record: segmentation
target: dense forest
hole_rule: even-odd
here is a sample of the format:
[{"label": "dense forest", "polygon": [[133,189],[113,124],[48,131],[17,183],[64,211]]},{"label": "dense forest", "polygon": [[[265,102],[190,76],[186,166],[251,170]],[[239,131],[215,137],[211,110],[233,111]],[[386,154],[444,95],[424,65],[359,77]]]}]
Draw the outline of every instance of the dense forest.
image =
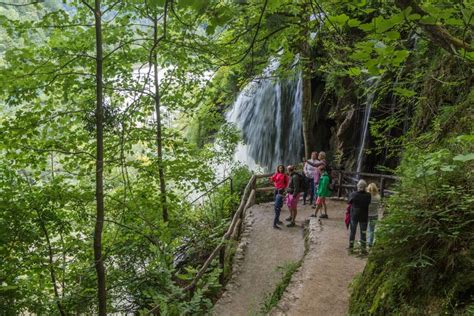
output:
[{"label": "dense forest", "polygon": [[[232,251],[221,264],[215,259],[198,282],[192,283],[201,266],[225,233],[252,172],[272,169],[278,164],[298,163],[314,150],[325,150],[334,167],[360,171],[383,172],[400,177],[395,193],[388,200],[377,243],[369,256],[365,270],[351,285],[350,314],[474,314],[474,89],[474,2],[466,0],[403,0],[383,1],[361,0],[42,0],[3,0],[0,9],[0,315],[32,314],[49,315],[124,313],[178,315],[207,314],[232,271]],[[235,153],[244,142],[256,168],[236,159]],[[236,113],[235,104],[246,106],[246,112]]]}]

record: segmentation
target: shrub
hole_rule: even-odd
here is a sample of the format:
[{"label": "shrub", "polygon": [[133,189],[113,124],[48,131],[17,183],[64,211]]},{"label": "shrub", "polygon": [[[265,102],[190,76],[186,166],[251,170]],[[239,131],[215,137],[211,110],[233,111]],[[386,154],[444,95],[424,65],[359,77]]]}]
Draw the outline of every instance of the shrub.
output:
[{"label": "shrub", "polygon": [[474,214],[473,177],[474,155],[473,151],[474,135],[465,135],[449,140],[441,147],[425,153],[418,148],[408,148],[399,169],[401,180],[398,187],[398,193],[389,199],[386,216],[379,227],[376,243],[363,273],[354,282],[350,305],[350,314],[368,313],[373,314],[398,313],[405,314],[434,313],[467,313],[472,310],[474,294]]}]

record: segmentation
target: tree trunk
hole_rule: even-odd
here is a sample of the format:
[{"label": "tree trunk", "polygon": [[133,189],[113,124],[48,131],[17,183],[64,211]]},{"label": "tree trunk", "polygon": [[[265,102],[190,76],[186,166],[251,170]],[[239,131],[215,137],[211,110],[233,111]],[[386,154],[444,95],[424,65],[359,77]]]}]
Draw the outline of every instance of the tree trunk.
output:
[{"label": "tree trunk", "polygon": [[306,3],[301,6],[301,22],[303,26],[301,32],[301,36],[302,40],[300,46],[300,52],[301,60],[303,63],[303,70],[302,74],[303,78],[302,109],[302,123],[303,135],[305,154],[305,158],[309,159],[312,151],[314,151],[312,137],[313,139],[313,127],[315,120],[315,115],[313,107],[313,100],[311,82],[313,69],[312,64],[310,47],[308,42],[309,38],[309,30],[307,25],[310,20],[308,12],[308,6]]},{"label": "tree trunk", "polygon": [[304,144],[305,154],[305,158],[309,159],[312,151],[313,151],[312,144],[312,122],[311,118],[312,114],[312,100],[311,83],[311,79],[306,70],[303,73],[303,89],[302,112],[302,124]]},{"label": "tree trunk", "polygon": [[[48,249],[49,265],[48,265],[50,273],[51,279],[58,309],[61,316],[65,316],[66,315],[60,302],[59,292],[58,290],[55,270],[54,269],[54,262],[53,258],[54,256],[48,232],[45,224],[39,212],[37,210],[37,214],[40,224],[40,226],[45,236],[47,243]],[[63,290],[64,292],[64,287]]]},{"label": "tree trunk", "polygon": [[98,314],[101,316],[106,316],[106,284],[105,269],[102,254],[102,235],[104,219],[104,205],[103,182],[103,157],[104,153],[103,142],[103,62],[102,36],[101,13],[100,5],[102,0],[95,0],[94,14],[95,18],[96,48],[96,110],[95,114],[96,118],[96,203],[96,222],[94,234],[94,250],[95,266],[97,274]]},{"label": "tree trunk", "polygon": [[[162,150],[162,129],[161,118],[160,99],[160,95],[158,77],[158,64],[156,48],[158,44],[158,30],[157,19],[155,16],[154,23],[154,35],[153,56],[154,84],[155,90],[154,97],[156,117],[156,131],[157,153],[157,157],[159,176],[161,199],[163,221],[166,222],[168,221],[168,212],[166,194],[166,185],[164,173]],[[165,26],[166,24],[167,5],[165,3]]]}]

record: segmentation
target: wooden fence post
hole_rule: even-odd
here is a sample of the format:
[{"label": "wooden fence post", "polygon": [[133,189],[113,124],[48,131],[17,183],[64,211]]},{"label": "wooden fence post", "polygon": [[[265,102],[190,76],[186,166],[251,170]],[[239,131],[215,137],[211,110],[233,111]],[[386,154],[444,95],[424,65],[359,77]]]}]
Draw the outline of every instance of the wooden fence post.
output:
[{"label": "wooden fence post", "polygon": [[225,281],[225,250],[226,246],[224,246],[220,249],[219,256],[219,267],[221,268],[221,272],[219,277],[219,281],[221,285],[224,285]]}]

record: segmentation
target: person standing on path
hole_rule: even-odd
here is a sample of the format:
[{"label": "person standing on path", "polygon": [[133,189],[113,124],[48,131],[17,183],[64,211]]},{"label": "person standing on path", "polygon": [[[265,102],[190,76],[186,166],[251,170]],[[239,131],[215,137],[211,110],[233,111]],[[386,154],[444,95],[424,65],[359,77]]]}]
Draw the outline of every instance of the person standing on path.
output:
[{"label": "person standing on path", "polygon": [[315,214],[311,216],[313,217],[317,217],[318,212],[322,207],[324,210],[324,215],[322,211],[321,210],[321,214],[320,218],[328,218],[327,211],[326,201],[325,201],[327,196],[328,198],[331,194],[331,192],[329,188],[330,180],[329,176],[326,170],[325,165],[320,165],[319,170],[322,175],[320,179],[319,180],[318,189],[317,193],[318,195],[316,202],[316,207]]},{"label": "person standing on path", "polygon": [[[321,175],[320,169],[318,167],[323,166],[321,165],[327,166],[326,156],[325,152],[321,151],[318,156],[318,157],[315,161],[315,162],[310,161],[306,161],[306,164],[308,164],[313,167],[314,167],[313,180],[314,184],[314,195],[313,200],[317,202],[318,188],[319,182]],[[313,204],[313,208],[317,207]]]},{"label": "person standing on path", "polygon": [[375,226],[378,219],[378,215],[381,205],[381,197],[378,189],[375,183],[370,183],[367,188],[367,192],[371,193],[371,201],[369,205],[368,216],[368,246],[370,249],[373,245],[375,238]]},{"label": "person standing on path", "polygon": [[349,199],[349,204],[351,204],[350,231],[349,244],[348,251],[351,255],[353,253],[354,243],[356,232],[357,226],[360,225],[360,235],[361,253],[366,255],[366,233],[368,222],[368,215],[369,205],[371,202],[371,193],[366,192],[367,184],[365,180],[359,180],[357,184],[357,192],[352,193]]},{"label": "person standing on path", "polygon": [[310,185],[310,187],[309,192],[304,192],[303,195],[303,205],[305,205],[308,194],[309,194],[309,204],[312,205],[315,194],[315,183],[314,176],[316,169],[312,164],[318,164],[319,162],[318,157],[318,153],[314,151],[314,152],[311,153],[311,159],[307,160],[304,164],[304,174],[309,181]]},{"label": "person standing on path", "polygon": [[285,220],[291,222],[286,227],[292,227],[296,226],[295,221],[297,214],[297,204],[299,199],[302,186],[303,176],[295,172],[294,167],[290,164],[287,168],[290,176],[290,180],[287,191],[287,198],[286,202],[290,212],[290,217]]},{"label": "person standing on path", "polygon": [[289,178],[285,171],[285,167],[283,165],[279,165],[274,175],[270,179],[273,183],[275,187],[274,197],[275,199],[274,209],[275,215],[273,223],[273,228],[280,229],[279,224],[284,224],[280,220],[280,215],[283,204],[284,195],[284,191],[287,187],[289,182]]},{"label": "person standing on path", "polygon": [[282,195],[284,191],[288,186],[289,182],[289,177],[286,173],[285,171],[285,167],[283,165],[279,165],[276,170],[275,174],[268,179],[273,182],[275,188],[274,195],[275,199],[277,194],[279,191]]}]

